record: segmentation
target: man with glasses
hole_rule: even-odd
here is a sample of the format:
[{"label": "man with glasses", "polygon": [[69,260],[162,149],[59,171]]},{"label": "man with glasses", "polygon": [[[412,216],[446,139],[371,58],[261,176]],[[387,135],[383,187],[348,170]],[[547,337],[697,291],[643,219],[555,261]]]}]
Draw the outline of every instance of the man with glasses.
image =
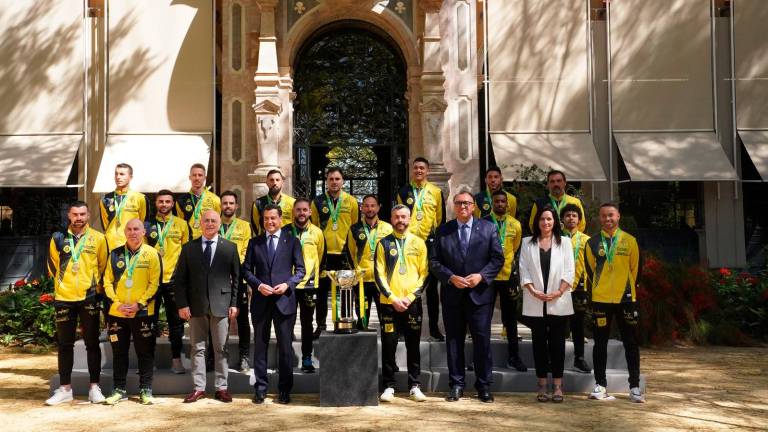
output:
[{"label": "man with glasses", "polygon": [[479,401],[489,403],[495,400],[489,390],[492,383],[492,361],[490,339],[491,321],[496,293],[493,282],[505,262],[496,227],[491,221],[473,218],[474,200],[469,191],[460,191],[455,196],[453,202],[456,219],[438,228],[430,260],[430,268],[441,283],[441,296],[443,311],[443,319],[446,332],[447,356],[450,390],[445,400],[452,402],[457,401],[462,397],[465,384],[465,364],[464,349],[467,325],[472,336],[474,348],[473,360],[476,377],[475,385]]}]

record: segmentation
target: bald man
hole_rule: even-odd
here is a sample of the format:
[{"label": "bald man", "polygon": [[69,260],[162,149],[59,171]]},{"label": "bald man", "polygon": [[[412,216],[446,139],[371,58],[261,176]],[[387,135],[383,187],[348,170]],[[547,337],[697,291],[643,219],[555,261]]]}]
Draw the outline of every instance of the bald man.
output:
[{"label": "bald man", "polygon": [[190,322],[190,340],[192,347],[192,373],[194,389],[184,400],[185,403],[195,402],[205,396],[206,380],[205,353],[209,331],[212,336],[213,348],[215,360],[215,398],[222,402],[231,402],[232,398],[228,391],[228,367],[224,352],[229,326],[229,321],[238,316],[237,297],[238,282],[240,278],[240,260],[236,244],[219,235],[221,220],[217,211],[207,210],[202,213],[201,228],[202,236],[183,245],[176,269],[176,287],[175,296],[180,318]]}]

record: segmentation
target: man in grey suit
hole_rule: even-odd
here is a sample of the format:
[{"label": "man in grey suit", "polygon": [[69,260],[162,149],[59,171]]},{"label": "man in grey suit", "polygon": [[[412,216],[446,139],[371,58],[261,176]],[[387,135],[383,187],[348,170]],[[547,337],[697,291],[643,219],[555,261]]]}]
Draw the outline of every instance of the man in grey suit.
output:
[{"label": "man in grey suit", "polygon": [[207,210],[202,217],[202,236],[185,244],[182,248],[175,273],[176,289],[175,296],[180,318],[189,321],[192,350],[192,373],[195,390],[184,398],[185,403],[195,402],[205,396],[206,381],[205,350],[209,332],[212,336],[215,359],[215,398],[223,402],[231,402],[232,398],[227,389],[228,367],[224,352],[229,326],[229,321],[238,315],[237,292],[240,270],[240,261],[236,245],[218,235],[221,222],[219,214],[213,210]]}]

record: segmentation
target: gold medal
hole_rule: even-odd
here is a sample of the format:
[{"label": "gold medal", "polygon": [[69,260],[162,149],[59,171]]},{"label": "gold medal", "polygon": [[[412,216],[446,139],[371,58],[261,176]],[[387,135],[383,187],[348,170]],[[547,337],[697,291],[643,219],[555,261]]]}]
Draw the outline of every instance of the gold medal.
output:
[{"label": "gold medal", "polygon": [[402,276],[403,275],[407,274],[407,270],[406,266],[400,265],[399,268],[399,272]]},{"label": "gold medal", "polygon": [[129,288],[131,288],[133,285],[133,279],[127,279],[125,283],[125,286]]},{"label": "gold medal", "polygon": [[420,221],[423,219],[424,215],[422,211],[417,211],[416,214],[416,218],[419,222]]},{"label": "gold medal", "polygon": [[116,221],[116,226],[119,228],[121,225],[121,220],[120,222],[119,217]]},{"label": "gold medal", "polygon": [[160,257],[164,257],[165,251],[163,250],[165,249],[161,247],[158,252]]},{"label": "gold medal", "polygon": [[195,221],[193,224],[193,228],[195,229],[199,229],[200,227],[200,223],[199,221]]},{"label": "gold medal", "polygon": [[338,223],[334,222],[332,225],[332,230],[336,231],[337,229],[338,231]]},{"label": "gold medal", "polygon": [[74,262],[71,268],[73,273],[78,273],[79,269],[79,262]]}]

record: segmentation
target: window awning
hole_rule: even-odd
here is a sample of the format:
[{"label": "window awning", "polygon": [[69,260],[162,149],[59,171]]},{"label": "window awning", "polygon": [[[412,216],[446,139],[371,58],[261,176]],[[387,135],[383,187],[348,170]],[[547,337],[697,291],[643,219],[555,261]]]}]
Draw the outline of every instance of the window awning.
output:
[{"label": "window awning", "polygon": [[768,130],[760,130],[756,131],[738,131],[739,135],[752,161],[760,176],[764,181],[768,181]]},{"label": "window awning", "polygon": [[641,133],[615,133],[614,136],[631,179],[635,181],[730,181],[737,180],[738,176],[719,142],[714,132],[658,132],[660,133],[645,132]]},{"label": "window awning", "polygon": [[520,165],[535,165],[543,169],[558,169],[564,171],[569,180],[580,181],[605,181],[607,178],[599,159],[590,134],[574,134],[566,133],[534,134],[490,134],[496,163],[501,167],[505,178],[512,179],[517,176],[516,167]]},{"label": "window awning", "polygon": [[0,187],[65,187],[71,172],[74,160],[82,139],[82,134],[72,135],[26,135],[0,136]]},{"label": "window awning", "polygon": [[196,163],[201,163],[207,167],[210,154],[211,135],[207,134],[191,135],[112,135],[108,137],[93,192],[104,193],[114,190],[114,168],[119,163],[127,163],[133,167],[133,178],[130,189],[142,192],[154,193],[161,189],[169,189],[175,192],[189,191],[190,183],[188,179],[190,166]]}]

